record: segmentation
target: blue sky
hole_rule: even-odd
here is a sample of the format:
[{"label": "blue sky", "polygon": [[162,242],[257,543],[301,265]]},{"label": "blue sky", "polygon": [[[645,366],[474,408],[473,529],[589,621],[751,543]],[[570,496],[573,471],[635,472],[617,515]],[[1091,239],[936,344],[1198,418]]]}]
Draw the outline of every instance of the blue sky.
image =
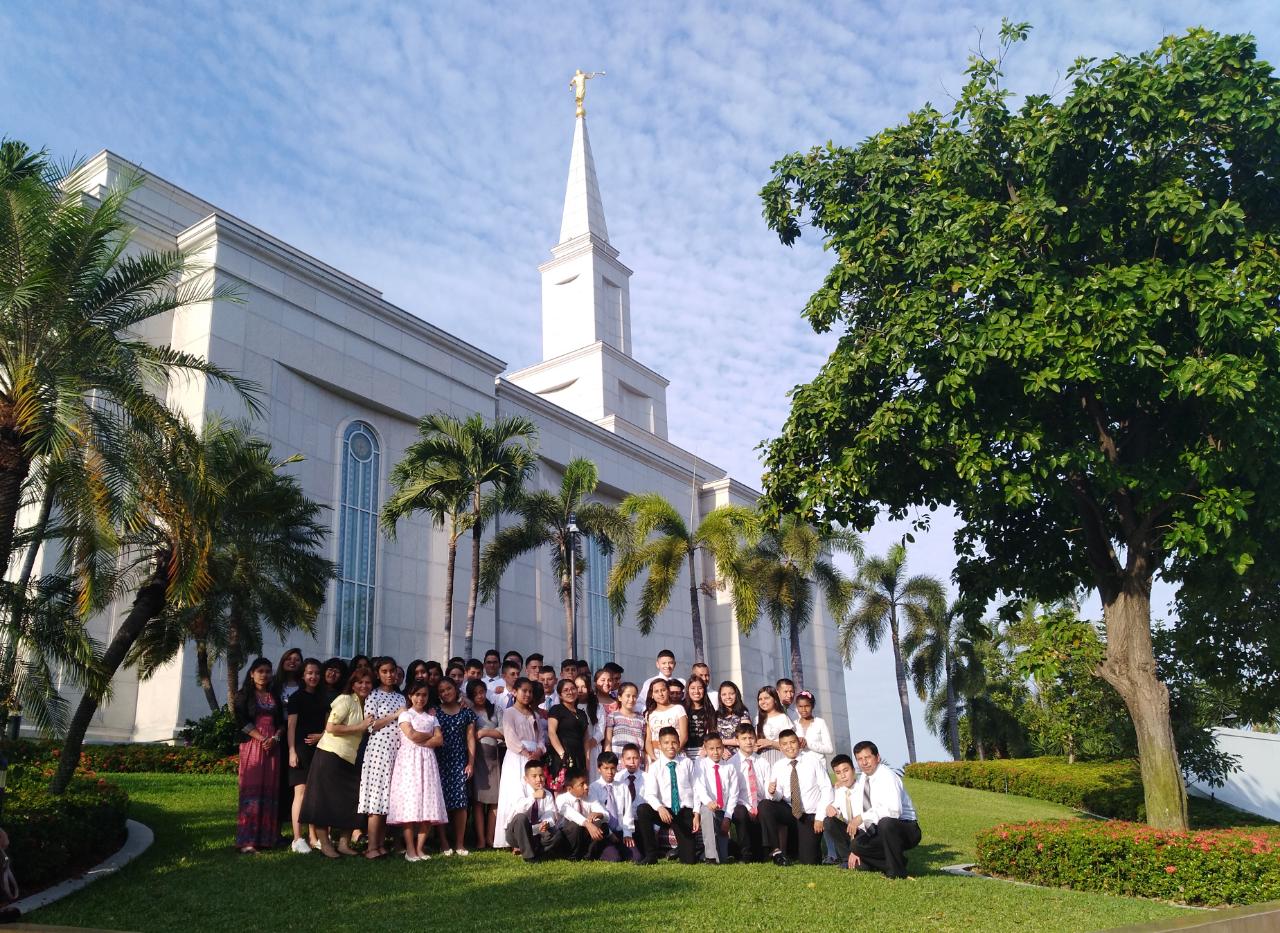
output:
[{"label": "blue sky", "polygon": [[[1270,2],[934,3],[265,4],[258,2],[85,4],[11,1],[0,6],[0,84],[5,102],[0,132],[69,157],[108,148],[366,282],[406,309],[502,357],[515,369],[540,359],[538,264],[557,238],[574,114],[567,81],[575,68],[608,71],[588,92],[591,136],[611,238],[631,269],[634,355],[671,378],[671,439],[754,485],[759,478],[755,444],[776,432],[786,415],[785,391],[815,374],[835,339],[811,333],[798,312],[828,266],[815,241],[784,249],[763,225],[758,195],[775,158],[831,140],[851,145],[928,101],[944,108],[960,86],[968,54],[981,42],[990,49],[1002,16],[1031,21],[1035,30],[1006,65],[1011,88],[1028,93],[1060,87],[1074,57],[1139,51],[1193,24],[1256,34],[1264,57],[1280,61],[1280,3]],[[854,733],[873,733],[893,761],[905,757],[888,657],[863,654],[848,679]],[[946,517],[911,551],[911,570],[947,577],[954,562]],[[883,524],[867,535],[870,548],[879,553],[902,532]],[[941,756],[941,746],[916,722],[921,757]]]}]

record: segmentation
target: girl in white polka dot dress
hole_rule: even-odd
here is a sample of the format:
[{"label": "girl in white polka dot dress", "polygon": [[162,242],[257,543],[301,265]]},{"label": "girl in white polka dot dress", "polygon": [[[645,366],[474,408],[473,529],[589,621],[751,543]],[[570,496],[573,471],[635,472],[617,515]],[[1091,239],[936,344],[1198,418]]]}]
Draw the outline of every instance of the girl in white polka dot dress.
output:
[{"label": "girl in white polka dot dress", "polygon": [[391,781],[388,823],[404,826],[406,860],[412,862],[430,858],[423,849],[426,842],[428,826],[447,822],[448,816],[441,785],[435,750],[444,744],[444,737],[435,718],[425,711],[431,690],[424,681],[411,686],[409,697],[411,708],[399,714],[397,727],[401,734]]}]

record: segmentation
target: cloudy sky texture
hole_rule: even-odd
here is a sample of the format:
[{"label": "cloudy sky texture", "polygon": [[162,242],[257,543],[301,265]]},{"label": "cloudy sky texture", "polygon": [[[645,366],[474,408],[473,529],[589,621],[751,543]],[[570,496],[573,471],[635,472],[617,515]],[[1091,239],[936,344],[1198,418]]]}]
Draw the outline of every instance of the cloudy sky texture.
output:
[{"label": "cloudy sky texture", "polygon": [[[223,2],[86,4],[11,1],[0,6],[1,133],[70,157],[108,148],[377,288],[391,301],[520,367],[540,360],[540,281],[536,270],[557,238],[574,116],[568,80],[575,67],[609,72],[589,87],[588,114],[610,235],[632,277],[633,337],[636,357],[669,377],[671,439],[754,485],[760,472],[755,444],[777,432],[787,413],[786,390],[813,376],[835,341],[812,333],[798,313],[828,266],[819,243],[807,239],[788,250],[764,227],[758,193],[777,157],[829,141],[852,145],[929,101],[944,110],[960,87],[967,57],[980,42],[991,49],[1002,16],[1031,21],[1035,30],[1007,64],[1008,84],[1020,93],[1060,89],[1073,58],[1149,49],[1164,35],[1198,24],[1257,35],[1263,56],[1280,61],[1280,5],[1274,2],[938,3],[312,3]],[[854,733],[874,732],[890,759],[904,759],[888,656],[857,657],[849,682]],[[948,576],[954,561],[946,518],[911,551],[911,571]],[[902,531],[882,524],[867,536],[872,551],[882,552]],[[921,757],[943,755],[916,717]]]}]

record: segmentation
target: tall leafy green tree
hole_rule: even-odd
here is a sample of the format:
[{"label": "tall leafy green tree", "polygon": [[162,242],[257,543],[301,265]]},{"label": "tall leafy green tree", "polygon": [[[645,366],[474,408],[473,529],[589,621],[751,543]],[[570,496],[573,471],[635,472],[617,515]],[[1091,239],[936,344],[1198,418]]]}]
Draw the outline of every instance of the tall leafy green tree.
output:
[{"label": "tall leafy green tree", "polygon": [[927,627],[930,607],[946,598],[941,582],[928,575],[906,576],[906,546],[900,543],[890,548],[884,557],[868,557],[863,561],[855,583],[857,597],[854,607],[838,626],[840,652],[846,665],[851,664],[856,645],[862,641],[871,650],[876,650],[887,633],[891,646],[909,761],[917,761],[908,690],[908,683],[901,641],[901,627],[904,620],[911,629]]},{"label": "tall leafy green tree", "polygon": [[1280,528],[1280,419],[1280,197],[1280,83],[1251,38],[1197,30],[1167,38],[1150,52],[1076,61],[1065,94],[1014,97],[1001,85],[1001,57],[1028,27],[1005,23],[998,57],[975,56],[956,106],[948,114],[926,106],[852,149],[833,146],[781,159],[763,193],[767,221],[785,243],[793,243],[807,220],[837,259],[804,313],[817,330],[842,329],[841,342],[816,378],[795,391],[789,420],[767,451],[767,487],[776,508],[818,509],[827,520],[866,526],[882,508],[894,517],[945,502],[959,515],[957,583],[975,599],[1002,592],[1053,601],[1084,585],[1097,589],[1103,605],[1107,652],[1099,671],[1123,698],[1136,729],[1149,822],[1161,828],[1186,828],[1186,798],[1169,717],[1167,689],[1157,676],[1150,622],[1151,580],[1160,569],[1189,586],[1205,585],[1192,571],[1204,561],[1233,574],[1262,563],[1279,579],[1280,554],[1259,545]]},{"label": "tall leafy green tree", "polygon": [[523,492],[510,505],[518,520],[516,524],[501,529],[485,548],[479,574],[481,595],[486,601],[493,596],[506,569],[521,556],[544,548],[548,553],[565,614],[566,649],[571,657],[579,657],[575,607],[581,604],[580,578],[586,569],[582,538],[585,534],[595,538],[605,553],[611,553],[615,543],[629,532],[626,521],[615,508],[589,499],[599,484],[598,469],[589,459],[575,458],[567,464],[558,490],[554,492],[540,490]]},{"label": "tall leafy green tree", "polygon": [[960,719],[968,698],[982,692],[985,682],[980,646],[991,639],[991,632],[977,615],[975,606],[962,598],[949,603],[944,599],[930,601],[923,614],[916,615],[902,640],[902,651],[907,660],[908,674],[919,698],[928,701],[925,712],[926,723],[946,740],[949,752],[955,760],[960,760],[963,753],[960,736]]},{"label": "tall leafy green tree", "polygon": [[[748,573],[752,586],[758,592],[760,605],[775,631],[788,637],[791,675],[799,691],[804,689],[804,671],[800,635],[812,619],[816,607],[815,590],[819,591],[827,609],[838,626],[848,614],[856,595],[855,583],[834,564],[833,555],[839,553],[860,561],[863,556],[862,542],[855,533],[841,529],[817,527],[794,515],[786,515],[766,530],[750,555]],[[747,632],[755,625],[755,619],[739,614],[737,618]]]},{"label": "tall leafy green tree", "polygon": [[712,509],[692,530],[679,511],[658,493],[645,493],[626,496],[618,510],[631,525],[607,584],[613,617],[620,623],[625,616],[628,587],[643,574],[645,578],[637,611],[637,623],[641,633],[649,634],[662,611],[666,608],[684,570],[688,573],[691,626],[695,664],[706,660],[700,598],[707,581],[699,580],[698,559],[700,552],[709,553],[716,561],[717,574],[731,586],[736,616],[741,620],[758,614],[751,579],[742,574],[744,543],[755,536],[759,521],[753,509],[728,504]]},{"label": "tall leafy green tree", "polygon": [[504,417],[487,424],[478,413],[463,420],[442,411],[424,417],[418,427],[419,439],[409,446],[390,476],[394,490],[381,512],[383,530],[393,535],[399,519],[416,512],[426,512],[435,527],[446,530],[448,545],[445,602],[444,658],[452,653],[452,619],[457,546],[462,535],[471,532],[471,574],[463,656],[472,657],[475,616],[478,602],[482,535],[489,521],[516,497],[537,464],[533,446],[537,435],[536,426],[526,417]]}]

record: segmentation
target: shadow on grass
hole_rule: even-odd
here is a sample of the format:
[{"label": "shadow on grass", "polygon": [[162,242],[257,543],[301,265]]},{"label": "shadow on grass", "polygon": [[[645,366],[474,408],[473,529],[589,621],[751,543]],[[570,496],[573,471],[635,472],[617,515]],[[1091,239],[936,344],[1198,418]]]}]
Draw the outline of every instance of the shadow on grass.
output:
[{"label": "shadow on grass", "polygon": [[929,842],[925,841],[907,854],[912,873],[937,872],[944,867],[971,861],[970,855],[942,842]]}]

